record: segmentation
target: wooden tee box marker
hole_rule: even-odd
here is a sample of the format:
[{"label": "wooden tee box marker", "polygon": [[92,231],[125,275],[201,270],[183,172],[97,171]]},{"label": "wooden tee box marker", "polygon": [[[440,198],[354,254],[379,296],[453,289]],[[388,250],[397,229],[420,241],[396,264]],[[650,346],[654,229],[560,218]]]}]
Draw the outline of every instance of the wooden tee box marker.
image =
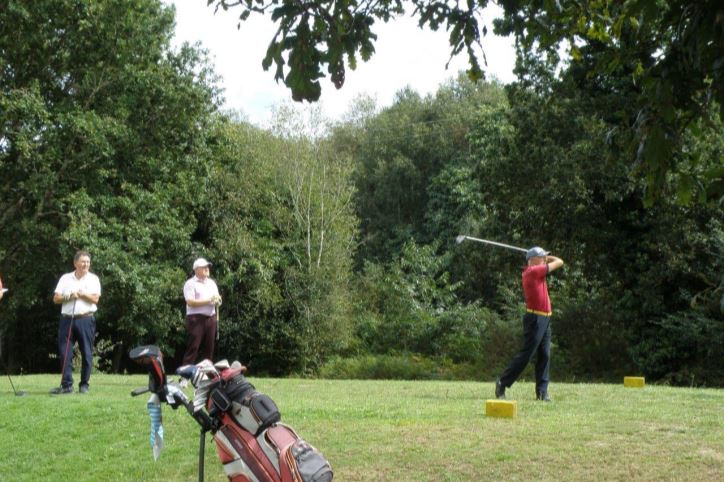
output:
[{"label": "wooden tee box marker", "polygon": [[511,400],[513,401],[506,400],[488,399],[485,404],[485,412],[486,416],[506,418],[513,418],[517,416],[517,401]]},{"label": "wooden tee box marker", "polygon": [[624,387],[635,388],[643,388],[645,385],[645,378],[643,377],[630,377],[626,376],[628,377],[624,377]]}]

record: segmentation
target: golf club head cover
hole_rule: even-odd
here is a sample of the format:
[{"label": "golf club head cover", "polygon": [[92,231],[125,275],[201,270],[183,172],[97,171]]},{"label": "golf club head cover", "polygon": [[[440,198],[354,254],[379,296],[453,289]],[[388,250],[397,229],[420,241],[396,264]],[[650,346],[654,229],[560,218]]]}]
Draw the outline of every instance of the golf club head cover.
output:
[{"label": "golf club head cover", "polygon": [[164,446],[164,432],[162,424],[162,411],[158,395],[152,394],[147,403],[147,409],[149,413],[151,429],[150,440],[154,461],[157,461]]},{"label": "golf club head cover", "polygon": [[164,365],[163,364],[163,356],[161,351],[156,345],[145,345],[136,347],[129,352],[129,357],[135,362],[146,367],[149,373],[149,390],[154,393],[162,394],[167,383]]}]

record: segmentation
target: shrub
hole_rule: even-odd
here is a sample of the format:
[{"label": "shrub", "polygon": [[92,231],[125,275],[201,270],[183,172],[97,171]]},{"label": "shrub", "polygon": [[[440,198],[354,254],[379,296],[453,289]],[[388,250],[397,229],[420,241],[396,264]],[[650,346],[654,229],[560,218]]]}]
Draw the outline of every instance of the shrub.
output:
[{"label": "shrub", "polygon": [[724,357],[724,332],[721,328],[721,319],[715,319],[696,312],[674,313],[651,323],[646,337],[633,347],[632,354],[640,369],[648,376],[666,381],[676,385],[700,385],[721,386],[724,382],[724,369],[721,362]]},{"label": "shrub", "polygon": [[416,380],[478,380],[487,378],[487,374],[482,374],[480,367],[469,363],[455,364],[449,359],[443,358],[431,358],[410,354],[389,354],[385,355],[361,355],[349,358],[333,358],[323,365],[319,371],[319,376],[323,378],[336,379],[393,379]]}]

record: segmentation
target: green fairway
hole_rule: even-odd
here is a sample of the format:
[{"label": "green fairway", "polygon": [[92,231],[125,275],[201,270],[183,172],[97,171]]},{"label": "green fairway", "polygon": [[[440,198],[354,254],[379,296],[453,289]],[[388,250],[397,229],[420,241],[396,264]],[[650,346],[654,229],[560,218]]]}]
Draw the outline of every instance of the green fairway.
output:
[{"label": "green fairway", "polygon": [[[498,419],[484,417],[484,403],[493,393],[493,383],[393,381],[342,381],[251,378],[255,386],[276,400],[284,421],[294,427],[301,436],[321,450],[333,465],[336,481],[617,480],[717,480],[724,471],[724,391],[717,389],[694,389],[651,386],[635,390],[618,385],[578,384],[551,384],[552,403],[535,402],[531,383],[518,383],[509,390],[510,398],[518,400],[518,418]],[[149,444],[149,421],[145,406],[147,395],[131,399],[129,390],[146,384],[147,377],[94,374],[88,395],[48,396],[47,391],[58,384],[58,375],[14,376],[16,387],[29,393],[24,397],[15,397],[6,376],[0,384],[0,451],[0,480],[126,480],[191,481],[197,479],[198,433],[196,424],[183,409],[175,412],[164,406],[165,449],[158,461],[154,463]],[[207,436],[206,481],[226,481],[222,467],[217,460],[214,444]]]}]

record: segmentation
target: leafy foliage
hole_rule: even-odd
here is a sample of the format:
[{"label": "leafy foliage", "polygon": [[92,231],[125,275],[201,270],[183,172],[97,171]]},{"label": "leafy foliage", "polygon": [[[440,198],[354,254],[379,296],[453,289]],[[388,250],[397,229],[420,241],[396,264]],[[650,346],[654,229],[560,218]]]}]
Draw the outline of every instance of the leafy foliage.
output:
[{"label": "leafy foliage", "polygon": [[431,359],[418,355],[405,354],[395,355],[375,355],[369,354],[343,358],[334,356],[319,369],[319,376],[327,379],[350,380],[370,380],[374,379],[381,380],[468,380],[480,375],[480,367],[465,363],[453,363],[450,359],[438,358]]},{"label": "leafy foliage", "polygon": [[178,334],[172,329],[179,321],[179,306],[174,304],[183,275],[178,267],[190,251],[188,213],[195,211],[194,179],[203,173],[204,130],[216,105],[216,90],[202,54],[187,47],[172,53],[168,44],[173,26],[173,12],[152,0],[134,0],[106,3],[64,0],[27,3],[11,1],[0,12],[0,162],[2,223],[0,229],[2,267],[14,294],[1,318],[11,345],[24,346],[22,364],[32,369],[49,368],[47,354],[54,352],[57,310],[47,300],[60,274],[72,270],[72,253],[81,248],[89,250],[104,288],[98,325],[101,336],[118,342],[115,358],[117,367],[123,352],[121,344],[161,338],[171,345]]},{"label": "leafy foliage", "polygon": [[360,281],[358,292],[365,295],[358,301],[358,312],[357,334],[361,341],[364,350],[379,354],[414,353],[451,360],[455,362],[470,362],[480,359],[482,348],[484,344],[487,325],[495,316],[475,303],[463,305],[454,294],[457,286],[450,282],[448,273],[443,270],[447,259],[435,255],[433,246],[418,247],[414,242],[409,242],[403,248],[400,258],[386,266],[367,263]]},{"label": "leafy foliage", "polygon": [[[324,141],[314,143],[305,138],[276,137],[247,126],[232,123],[223,126],[216,134],[218,142],[214,150],[216,164],[211,180],[212,189],[206,218],[202,223],[207,227],[206,242],[219,270],[219,282],[228,289],[225,295],[222,352],[232,354],[273,373],[296,371],[307,373],[317,368],[322,359],[345,348],[351,332],[348,296],[356,225],[351,206],[352,188],[350,180],[351,169],[346,159],[334,156]],[[304,128],[304,121],[287,112],[279,120],[279,133],[296,132]]]},{"label": "leafy foliage", "polygon": [[[567,49],[573,64],[585,66],[587,78],[604,82],[611,76],[622,80],[638,94],[632,99],[635,115],[621,117],[613,135],[625,138],[629,146],[635,173],[645,178],[648,188],[645,200],[648,206],[660,197],[670,172],[680,176],[678,186],[682,199],[701,198],[719,203],[723,194],[724,178],[719,165],[706,167],[701,175],[692,178],[690,170],[698,164],[697,159],[681,154],[682,139],[687,134],[699,137],[700,123],[716,122],[724,107],[724,69],[722,64],[724,40],[724,10],[716,0],[688,1],[635,0],[623,2],[562,0],[550,1],[529,0],[523,1],[504,0],[496,3],[503,8],[503,15],[495,20],[495,34],[515,36],[518,53],[517,75],[540,90],[555,74],[561,65],[560,50]],[[317,101],[321,92],[319,81],[324,66],[337,89],[344,84],[346,63],[354,70],[359,55],[365,61],[374,53],[374,25],[377,20],[388,22],[408,11],[417,19],[420,27],[435,30],[442,27],[449,33],[451,57],[465,51],[469,60],[468,76],[475,81],[484,76],[478,57],[487,29],[480,25],[488,0],[461,2],[424,0],[342,1],[317,0],[305,2],[206,0],[217,8],[241,7],[240,24],[253,13],[269,14],[278,27],[262,65],[265,70],[275,65],[275,79],[284,81],[295,100]],[[394,162],[404,167],[404,158]]]},{"label": "leafy foliage", "polygon": [[[644,0],[621,2],[581,2],[564,0],[553,2],[526,1],[522,2],[504,1],[500,3],[505,12],[504,18],[496,20],[496,33],[515,35],[519,46],[519,59],[545,56],[549,72],[558,69],[559,49],[564,45],[573,59],[572,66],[581,65],[588,81],[606,83],[612,78],[622,80],[626,89],[636,93],[630,99],[635,112],[620,119],[619,134],[628,139],[636,159],[635,172],[645,177],[648,188],[646,200],[648,205],[661,196],[670,173],[685,173],[688,166],[696,166],[698,160],[682,154],[681,145],[686,134],[702,136],[699,122],[711,122],[721,118],[724,96],[722,60],[724,42],[723,9],[720,3],[712,0],[700,2]],[[716,201],[721,199],[722,174],[717,165],[706,168],[706,175],[698,177],[705,185],[702,195]],[[695,191],[688,175],[680,177],[679,188],[686,200]],[[520,62],[518,72],[526,77],[527,68]],[[629,136],[629,126],[635,129],[635,136]],[[533,77],[527,77],[531,82],[538,83]]]},{"label": "leafy foliage", "polygon": [[[521,301],[519,272],[524,262],[510,251],[470,244],[452,245],[453,234],[464,233],[521,246],[544,245],[562,257],[568,264],[549,280],[554,307],[554,341],[558,374],[593,379],[610,379],[631,370],[682,382],[663,366],[656,370],[640,354],[643,340],[651,337],[664,345],[677,342],[658,320],[670,313],[690,313],[691,299],[709,307],[718,303],[721,288],[719,255],[721,212],[714,206],[698,204],[687,206],[668,199],[646,208],[646,182],[632,179],[622,143],[615,156],[606,135],[612,122],[610,113],[627,107],[636,92],[618,91],[617,96],[608,88],[578,81],[576,68],[559,81],[549,80],[548,89],[538,92],[522,83],[508,87],[509,103],[480,103],[469,123],[465,144],[451,147],[452,155],[441,155],[433,175],[423,162],[410,164],[397,175],[387,172],[358,193],[360,206],[371,206],[370,201],[401,203],[398,192],[380,190],[385,184],[410,186],[406,180],[422,176],[427,197],[410,204],[410,214],[405,223],[409,238],[447,240],[432,249],[447,253],[437,270],[450,273],[458,304],[477,302],[495,311],[480,328],[481,338],[466,334],[467,341],[476,340],[471,349],[500,369],[517,347]],[[431,349],[427,341],[440,321],[432,307],[417,315],[407,306],[415,297],[397,294],[396,271],[367,263],[364,273],[366,301],[383,300],[376,310],[368,310],[358,323],[359,337],[376,353],[412,352],[430,355],[450,352],[438,345]],[[362,238],[376,247],[369,257],[394,256],[396,244],[391,239],[404,239],[404,235],[385,226],[400,228],[400,223],[385,220],[395,211],[389,208],[361,210]],[[389,147],[406,141],[406,150],[416,145],[416,138],[380,139],[357,152],[363,163],[372,146],[381,166],[398,154]],[[716,156],[719,136],[710,130],[708,143],[688,142],[690,151],[710,163]],[[689,365],[699,383],[718,383],[716,373],[707,369],[704,357],[694,356]],[[436,159],[437,143],[419,145],[416,155],[422,160]],[[439,139],[454,138],[455,126],[439,125]],[[707,353],[715,349],[715,340],[698,339]],[[403,96],[390,111],[395,112],[411,102]],[[707,319],[721,319],[721,310],[707,311]],[[372,169],[360,169],[360,178],[364,185]],[[373,243],[382,232],[387,244]],[[375,313],[392,313],[389,320]],[[372,286],[384,287],[378,296]]]},{"label": "leafy foliage", "polygon": [[[49,294],[77,248],[89,249],[102,284],[97,367],[124,369],[124,346],[151,342],[161,345],[172,366],[184,339],[182,285],[195,256],[211,258],[223,298],[218,356],[241,360],[257,373],[489,378],[498,373],[517,347],[522,303],[519,255],[507,250],[452,241],[461,232],[523,246],[544,245],[567,262],[549,281],[554,307],[554,377],[612,380],[632,371],[674,383],[721,385],[721,337],[716,335],[723,315],[721,165],[724,137],[713,86],[696,78],[681,91],[675,73],[683,51],[698,70],[717,45],[691,43],[691,32],[709,25],[700,15],[711,3],[684,8],[679,1],[653,12],[650,2],[504,2],[509,22],[497,26],[520,36],[519,82],[508,86],[472,82],[462,75],[426,98],[404,89],[390,107],[380,110],[368,99],[361,99],[344,122],[332,126],[315,110],[280,106],[271,129],[264,131],[217,113],[218,92],[202,51],[187,47],[169,50],[173,11],[153,0],[102,3],[79,0],[50,0],[42,2],[9,2],[0,14],[0,267],[10,291],[0,313],[4,358],[12,368],[34,371],[55,369],[56,309]],[[363,24],[325,44],[329,5],[272,3],[289,30],[281,30],[274,62],[296,48],[289,67],[302,85],[320,62],[332,62],[337,80],[369,31]],[[464,49],[477,32],[457,5],[434,3],[414,4],[427,23],[436,28],[452,17],[454,49]],[[557,44],[562,32],[570,36],[573,61],[558,72]],[[657,29],[679,15],[686,20],[678,31]],[[642,148],[639,165],[631,165],[631,141]],[[648,140],[642,143],[624,132],[634,124]],[[522,36],[528,22],[555,22],[530,28],[530,36]],[[401,3],[377,3],[380,15]],[[247,9],[266,10],[263,3],[244,3]],[[346,49],[330,51],[343,38]],[[338,13],[354,6],[340,2]],[[485,3],[467,5],[468,13]]]},{"label": "leafy foliage", "polygon": [[[374,42],[377,37],[373,30],[375,22],[379,20],[387,22],[405,13],[405,2],[400,0],[364,1],[343,0],[339,1],[322,0],[311,2],[281,2],[277,0],[239,1],[233,0],[207,0],[207,4],[226,10],[231,7],[240,7],[239,26],[253,14],[270,14],[271,19],[278,24],[277,31],[270,43],[262,65],[265,71],[275,64],[274,76],[277,81],[282,81],[291,89],[293,100],[317,101],[320,97],[321,87],[318,80],[328,74],[336,88],[341,88],[345,81],[347,64],[354,71],[359,60],[368,61],[375,51]],[[452,57],[465,50],[470,62],[469,77],[476,80],[483,77],[476,50],[488,30],[479,28],[477,13],[487,5],[488,0],[479,0],[462,5],[451,1],[429,1],[411,0],[412,15],[419,18],[419,26],[437,30],[444,26],[449,35]],[[326,74],[321,71],[326,66]]]},{"label": "leafy foliage", "polygon": [[[455,225],[457,220],[447,208],[446,177],[451,175],[465,177],[464,161],[469,147],[467,136],[477,108],[481,105],[500,105],[505,103],[504,92],[498,84],[475,84],[464,78],[460,78],[442,87],[435,95],[424,99],[411,90],[401,90],[394,105],[359,125],[347,125],[338,127],[334,134],[337,145],[352,151],[355,159],[354,179],[357,190],[354,203],[363,234],[358,260],[389,261],[410,238],[422,243],[429,243],[437,239],[452,239],[457,234],[455,226],[448,226],[443,232],[434,217]],[[462,207],[455,213],[465,217]],[[475,192],[464,194],[475,198]],[[456,170],[453,174],[448,173],[449,168]],[[438,211],[430,210],[432,204]]]}]

